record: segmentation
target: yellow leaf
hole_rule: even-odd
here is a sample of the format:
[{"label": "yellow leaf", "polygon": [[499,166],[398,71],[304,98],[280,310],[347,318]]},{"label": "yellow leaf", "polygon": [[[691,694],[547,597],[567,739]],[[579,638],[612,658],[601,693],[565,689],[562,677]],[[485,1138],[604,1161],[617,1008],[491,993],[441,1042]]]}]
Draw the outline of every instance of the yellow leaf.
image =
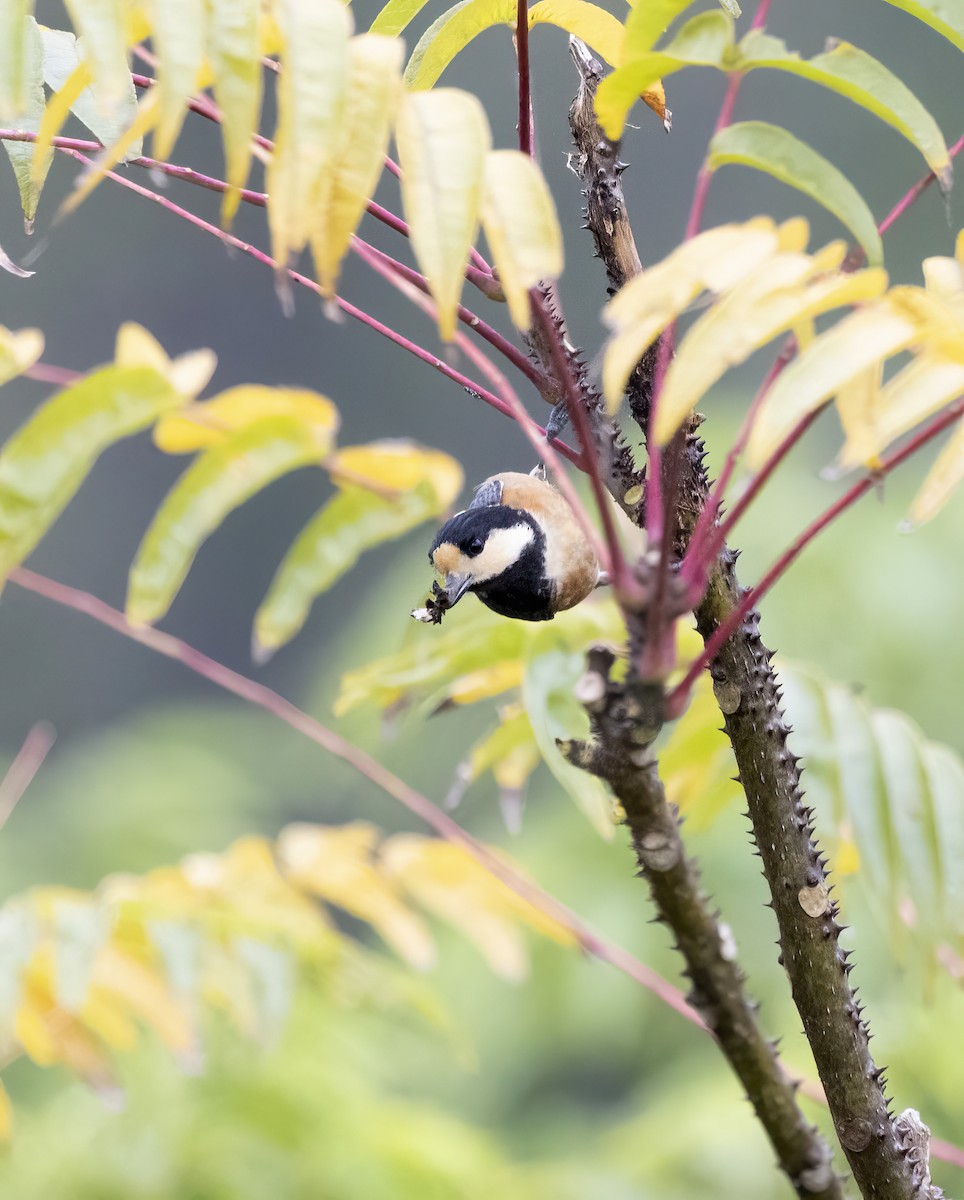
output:
[{"label": "yellow leaf", "polygon": [[61,205],[58,215],[61,219],[75,211],[99,184],[106,173],[123,160],[130,146],[143,137],[144,133],[152,127],[156,119],[160,96],[158,92],[152,90],[139,102],[135,119],[115,143],[103,151],[92,163],[71,194]]},{"label": "yellow leaf", "polygon": [[748,440],[747,458],[750,466],[759,467],[780,442],[801,419],[835,394],[857,375],[911,345],[920,335],[920,321],[892,292],[882,300],[850,314],[819,337],[783,371],[769,391]]},{"label": "yellow leaf", "polygon": [[331,455],[330,472],[337,481],[341,470],[345,482],[371,486],[375,491],[407,492],[424,483],[429,483],[437,496],[440,508],[448,507],[460,493],[464,480],[462,468],[454,458],[440,451],[429,450],[407,440],[386,440],[344,448]]},{"label": "yellow leaf", "polygon": [[521,659],[512,659],[473,671],[459,677],[452,684],[448,692],[448,698],[456,704],[465,705],[495,696],[521,685],[523,677],[523,665]]},{"label": "yellow leaf", "polygon": [[964,392],[964,363],[953,361],[925,350],[891,379],[881,391],[872,420],[861,435],[853,434],[842,452],[842,466],[851,467],[878,455],[893,441]]},{"label": "yellow leaf", "polygon": [[95,84],[95,90],[101,110],[105,112],[122,104],[127,94],[130,78],[127,56],[126,34],[127,30],[125,7],[121,0],[64,0],[74,29],[83,39],[82,47],[85,58],[89,63]]},{"label": "yellow leaf", "polygon": [[[874,428],[876,415],[879,408],[883,366],[879,361],[855,376],[838,391],[835,401],[837,411],[847,442],[847,448],[841,455],[841,466],[845,465],[846,459],[855,448],[874,439]],[[879,459],[871,452],[862,460],[866,466],[873,468],[879,465]],[[857,461],[862,461],[859,452]]]},{"label": "yellow leaf", "polygon": [[375,866],[374,855],[378,834],[374,826],[363,822],[356,822],[337,828],[292,824],[282,830],[277,843],[278,858],[287,877],[295,884],[369,923],[405,960],[418,969],[425,969],[433,964],[435,956],[433,941],[421,918],[410,910],[389,877]]},{"label": "yellow leaf", "polygon": [[328,173],[322,201],[317,207],[311,242],[319,283],[326,295],[334,294],[338,281],[340,264],[380,176],[401,89],[401,70],[404,46],[400,40],[368,34],[352,38],[348,47],[348,73],[346,97],[333,162]]},{"label": "yellow leaf", "polygon": [[204,349],[188,353],[171,360],[158,341],[148,330],[133,322],[126,322],[118,329],[115,350],[115,365],[124,368],[149,368],[155,371],[170,383],[174,390],[187,399],[191,399],[204,388],[212,376],[218,360],[212,350]]},{"label": "yellow leaf", "polygon": [[14,331],[0,325],[0,385],[14,378],[35,364],[42,355],[45,343],[43,333],[38,329],[30,328]]},{"label": "yellow leaf", "polygon": [[519,896],[485,869],[462,848],[453,844],[400,833],[386,840],[381,847],[381,858],[387,872],[422,906],[454,925],[474,941],[495,972],[513,981],[523,978],[527,970],[527,952],[517,926],[520,920],[563,945],[575,945],[575,938],[569,929],[544,914]]},{"label": "yellow leaf", "polygon": [[153,144],[153,157],[162,160],[169,160],[182,126],[189,99],[198,88],[202,74],[207,16],[206,6],[194,0],[151,0],[152,39],[158,59],[157,76],[162,95]]},{"label": "yellow leaf", "polygon": [[192,1028],[183,1007],[155,972],[109,945],[99,955],[91,985],[120,1000],[174,1051],[185,1051],[191,1046]]},{"label": "yellow leaf", "polygon": [[402,168],[402,200],[415,255],[428,283],[438,311],[439,334],[444,342],[454,340],[458,307],[471,247],[476,237],[485,157],[490,147],[490,134],[484,110],[475,97],[463,91],[442,89],[404,94],[395,131]]},{"label": "yellow leaf", "polygon": [[42,186],[48,167],[52,139],[59,134],[75,103],[92,81],[91,69],[87,61],[80,61],[70,74],[62,87],[57,90],[46,105],[38,130],[32,157],[30,175],[32,187]]},{"label": "yellow leaf", "polygon": [[222,129],[226,162],[226,177],[231,188],[224,196],[221,215],[222,224],[229,227],[240,202],[239,189],[246,184],[251,156],[251,139],[257,128],[262,97],[262,69],[259,59],[259,19],[261,4],[256,0],[208,0],[208,54],[213,72],[215,97],[222,113]]},{"label": "yellow leaf", "polygon": [[612,66],[620,64],[624,27],[614,16],[602,8],[585,0],[540,0],[528,9],[528,22],[530,29],[540,23],[550,23],[565,30],[589,45]]},{"label": "yellow leaf", "polygon": [[528,291],[542,282],[556,280],[564,269],[562,235],[553,201],[541,171],[529,156],[515,150],[489,151],[485,161],[481,210],[482,222],[508,303],[511,318],[520,329],[526,330],[532,325]]},{"label": "yellow leaf", "polygon": [[905,529],[913,529],[929,521],[943,508],[964,479],[964,420],[958,425],[932,467],[913,502]]},{"label": "yellow leaf", "polygon": [[308,390],[275,388],[259,385],[241,385],[223,392],[209,400],[186,407],[161,419],[154,428],[154,440],[159,449],[171,454],[189,453],[215,445],[266,417],[277,416],[292,417],[332,439],[339,425],[340,417],[333,403],[325,397]]},{"label": "yellow leaf", "polygon": [[317,222],[319,201],[325,196],[342,121],[348,72],[348,41],[351,31],[351,14],[341,0],[281,0],[279,14],[286,45],[278,86],[278,120],[273,154],[267,171],[268,213],[273,258],[281,269],[305,247]]},{"label": "yellow leaf", "polygon": [[806,244],[807,224],[797,219],[777,228],[770,218],[756,218],[746,223],[721,226],[701,233],[682,245],[661,262],[637,275],[616,294],[603,311],[603,321],[615,332],[606,345],[603,364],[603,388],[611,412],[617,408],[627,381],[648,346],[704,290],[720,293],[736,285],[780,250],[791,251]]},{"label": "yellow leaf", "polygon": [[887,287],[887,274],[878,268],[849,274],[822,274],[825,260],[801,254],[780,254],[771,259],[754,275],[735,287],[688,330],[668,371],[656,411],[655,438],[666,445],[690,411],[728,369],[745,361],[752,353],[801,320],[808,320],[834,308],[877,298]]}]

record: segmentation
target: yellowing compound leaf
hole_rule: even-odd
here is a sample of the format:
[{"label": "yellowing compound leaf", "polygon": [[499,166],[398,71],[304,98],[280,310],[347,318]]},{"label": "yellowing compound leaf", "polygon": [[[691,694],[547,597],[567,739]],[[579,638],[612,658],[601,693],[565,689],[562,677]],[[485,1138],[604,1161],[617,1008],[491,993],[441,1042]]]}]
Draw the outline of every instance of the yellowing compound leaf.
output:
[{"label": "yellowing compound leaf", "polygon": [[131,85],[127,53],[127,14],[124,0],[64,0],[73,26],[82,39],[81,52],[91,68],[99,106],[104,115],[124,104]]},{"label": "yellowing compound leaf", "polygon": [[[662,445],[667,443],[693,408],[728,369],[745,361],[751,354],[794,325],[841,306],[859,303],[878,298],[887,287],[887,274],[878,268],[845,275],[833,270],[827,275],[818,261],[809,255],[781,254],[768,261],[756,274],[731,290],[688,330],[668,371],[656,411],[655,437]],[[835,246],[837,262],[842,260],[845,248],[842,242]]]},{"label": "yellowing compound leaf", "polygon": [[165,615],[184,581],[199,548],[233,510],[282,476],[303,466],[320,465],[332,446],[329,429],[314,427],[291,415],[278,415],[260,419],[203,452],[184,473],[162,503],[142,541],[130,571],[126,609],[129,621],[140,623],[153,622]]},{"label": "yellowing compound leaf", "polygon": [[221,221],[226,226],[230,226],[240,201],[239,189],[246,184],[250,165],[252,136],[257,130],[262,98],[262,69],[259,58],[259,0],[208,0],[208,56],[214,76],[214,93],[222,114],[222,130],[226,161],[226,178],[231,187],[222,201]]},{"label": "yellowing compound leaf", "polygon": [[184,400],[163,376],[151,368],[109,367],[101,369],[62,391],[45,404],[12,436],[0,453],[0,581],[29,554],[79,488],[99,455],[113,443],[150,426],[159,415]]},{"label": "yellowing compound leaf", "polygon": [[871,265],[879,265],[883,258],[882,244],[873,215],[864,200],[843,173],[811,147],[780,127],[759,120],[733,124],[717,133],[710,143],[707,165],[712,172],[727,164],[744,165],[762,171],[803,192],[836,216],[853,234],[864,249]]},{"label": "yellowing compound leaf", "polygon": [[9,1096],[4,1085],[0,1081],[0,1143],[5,1144],[9,1142],[12,1134],[13,1120],[13,1111]]},{"label": "yellowing compound leaf", "polygon": [[451,61],[479,34],[500,23],[514,28],[517,16],[517,5],[514,0],[462,0],[444,13],[428,28],[414,48],[404,75],[406,86],[415,92],[432,88]]},{"label": "yellowing compound leaf", "polygon": [[553,201],[542,173],[530,156],[514,150],[489,151],[485,161],[481,211],[482,223],[508,304],[511,318],[518,328],[526,331],[531,325],[529,290],[543,281],[556,280],[564,268],[562,235]]},{"label": "yellowing compound leaf", "polygon": [[477,234],[484,162],[490,146],[489,126],[480,102],[469,93],[447,89],[403,95],[396,132],[402,170],[402,199],[414,251],[438,309],[439,332],[443,341],[451,341],[455,335],[458,307],[471,247]]},{"label": "yellowing compound leaf", "polygon": [[606,346],[603,364],[603,389],[610,411],[615,411],[632,370],[663,328],[677,318],[703,290],[722,293],[753,272],[780,250],[803,249],[809,232],[805,222],[791,221],[778,228],[770,218],[757,218],[743,224],[726,225],[708,230],[684,243],[663,260],[636,276],[617,293],[603,311],[603,320],[614,332]]},{"label": "yellowing compound leaf", "polygon": [[382,863],[374,863],[379,831],[369,823],[355,822],[344,826],[324,828],[305,824],[292,824],[282,830],[277,843],[278,858],[285,876],[299,888],[324,900],[367,922],[412,966],[422,970],[432,966],[435,960],[434,942],[424,922],[408,905]]},{"label": "yellowing compound leaf", "polygon": [[915,0],[885,0],[889,3],[927,24],[964,53],[964,3],[960,0],[930,0],[925,4]]},{"label": "yellowing compound leaf", "polygon": [[[913,501],[907,520],[901,527],[908,531],[916,528],[934,518],[948,502],[964,480],[964,420],[956,426]],[[961,387],[964,391],[964,382]]]},{"label": "yellowing compound leaf", "polygon": [[198,90],[203,68],[207,17],[206,6],[194,0],[150,0],[151,34],[157,57],[157,86],[162,92],[153,143],[153,155],[160,160],[169,159],[179,135],[187,109],[187,102]]},{"label": "yellowing compound leaf", "polygon": [[154,442],[165,453],[176,454],[194,452],[223,442],[232,435],[267,417],[285,416],[301,421],[323,438],[326,434],[333,438],[340,423],[338,411],[328,398],[308,390],[276,388],[259,385],[242,385],[227,390],[208,400],[166,415],[154,426]]},{"label": "yellowing compound leaf", "polygon": [[36,363],[42,355],[44,347],[44,335],[39,329],[29,328],[14,332],[0,325],[0,385],[16,377]]},{"label": "yellowing compound leaf", "polygon": [[846,42],[837,42],[823,53],[807,60],[788,50],[784,42],[759,30],[751,30],[739,45],[738,68],[743,71],[764,68],[776,69],[799,76],[848,98],[894,128],[918,149],[937,178],[942,190],[948,190],[952,180],[951,159],[939,127],[929,112],[899,78],[871,55]]},{"label": "yellowing compound leaf", "polygon": [[447,699],[458,705],[466,705],[499,695],[510,689],[519,687],[523,680],[523,669],[521,661],[516,659],[498,663],[472,671],[455,679],[448,690]]},{"label": "yellowing compound leaf", "polygon": [[337,136],[334,155],[316,211],[311,236],[311,245],[319,283],[326,295],[333,295],[337,286],[340,264],[379,179],[401,89],[401,69],[404,46],[400,41],[369,34],[353,38],[348,44],[348,75],[342,122]]},{"label": "yellowing compound leaf", "polygon": [[283,269],[305,246],[319,222],[319,204],[323,205],[341,128],[348,75],[348,41],[351,31],[351,15],[341,0],[282,0],[278,10],[286,45],[278,85],[278,121],[273,154],[266,175],[269,223],[274,261]]},{"label": "yellowing compound leaf", "polygon": [[742,788],[733,780],[738,771],[730,743],[721,727],[721,712],[708,673],[703,673],[688,707],[679,721],[671,725],[666,743],[657,747],[660,776],[664,781],[668,800],[677,806],[687,819],[700,827],[707,827],[721,811],[741,796]]},{"label": "yellowing compound leaf", "polygon": [[747,458],[752,467],[760,466],[768,455],[802,418],[836,394],[843,387],[863,372],[911,345],[921,336],[921,320],[911,306],[901,303],[901,294],[912,289],[896,289],[882,300],[849,315],[821,335],[783,371],[769,391],[755,422],[747,445]]},{"label": "yellowing compound leaf", "polygon": [[444,511],[461,489],[463,478],[458,462],[446,455],[405,443],[385,442],[343,449],[334,455],[329,467],[341,490],[307,525],[287,553],[254,620],[254,654],[262,660],[299,633],[315,599],[346,573],[366,550],[402,535],[423,521]]},{"label": "yellowing compound leaf", "polygon": [[[647,99],[646,94],[658,81],[686,67],[694,66],[723,67],[727,56],[733,46],[733,24],[731,18],[721,11],[712,11],[695,16],[686,23],[672,41],[659,51],[634,51],[630,46],[628,31],[618,69],[601,82],[595,100],[595,111],[605,133],[613,140],[621,136],[629,112],[639,98]],[[641,3],[631,12],[630,23],[643,10],[652,9],[652,5]]]}]

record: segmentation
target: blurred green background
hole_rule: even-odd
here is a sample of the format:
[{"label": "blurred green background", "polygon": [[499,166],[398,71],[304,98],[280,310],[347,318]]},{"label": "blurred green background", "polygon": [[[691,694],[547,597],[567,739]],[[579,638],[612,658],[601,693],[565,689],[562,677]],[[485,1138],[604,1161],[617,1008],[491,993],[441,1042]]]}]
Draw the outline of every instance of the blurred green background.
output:
[{"label": "blurred green background", "polygon": [[[0,1167],[0,1181],[12,1197],[484,1197],[770,1197],[787,1193],[749,1108],[709,1040],[616,972],[551,945],[535,945],[532,979],[515,988],[493,979],[472,949],[449,937],[433,980],[473,1054],[455,1056],[445,1039],[396,1014],[347,1012],[307,985],[280,1046],[261,1051],[212,1026],[205,1075],[186,1077],[150,1046],[124,1066],[127,1108],[119,1114],[63,1073],[16,1063],[3,1074],[17,1105],[17,1140]],[[50,719],[59,731],[55,749],[0,837],[2,896],[48,881],[88,887],[110,871],[141,871],[195,849],[219,850],[246,831],[274,834],[286,821],[372,819],[387,829],[411,827],[405,814],[350,771],[263,714],[226,699],[175,665],[41,599],[8,586],[0,601],[0,770],[36,720]],[[458,456],[471,483],[496,470],[529,468],[530,447],[503,419],[358,325],[328,322],[307,292],[284,319],[265,269],[108,183],[61,228],[26,282],[0,273],[0,324],[43,328],[48,362],[81,370],[110,358],[118,324],[139,320],[173,353],[208,345],[218,352],[217,388],[248,381],[313,387],[330,395],[343,413],[342,443],[408,435]],[[813,546],[765,603],[763,633],[769,645],[914,716],[928,734],[964,751],[960,714],[964,643],[955,635],[964,586],[960,501],[911,538],[895,531],[924,466],[918,462],[866,500]],[[250,620],[285,546],[325,496],[321,475],[305,472],[279,484],[231,518],[205,547],[165,626],[212,655],[282,691],[329,724],[340,673],[417,635],[406,614],[427,588],[426,530],[369,559],[319,603],[303,635],[261,670],[249,661]],[[924,982],[899,959],[857,881],[846,893],[859,982],[899,1107],[918,1106],[937,1135],[964,1143],[964,999],[947,976]],[[633,873],[621,834],[605,845],[542,771],[531,784],[525,826],[510,848],[535,877],[598,927],[675,980],[678,965]],[[142,439],[111,450],[29,565],[121,605],[127,568],[152,511],[181,468]],[[689,72],[671,80],[672,137],[642,108],[625,143],[627,189],[644,262],[661,258],[681,236],[695,173],[724,90],[720,76]],[[962,63],[952,47],[881,0],[821,0],[794,6],[776,1],[769,29],[809,55],[830,35],[852,40],[889,64],[930,107],[950,142],[960,134]],[[782,122],[843,167],[881,217],[924,170],[912,148],[846,102],[761,73],[747,80],[736,115]],[[688,835],[738,940],[765,1021],[793,1066],[813,1074],[772,945],[776,935],[738,813]],[[605,283],[580,229],[578,181],[566,170],[566,111],[574,86],[563,33],[541,26],[532,41],[539,150],[568,234],[562,293],[575,340],[595,352]],[[837,445],[831,417],[811,435],[740,528],[742,579],[750,581],[838,490],[818,477]],[[384,740],[376,716],[356,715],[336,724],[432,798],[440,800],[483,721],[478,713],[405,720],[393,740]],[[812,219],[815,245],[840,234],[832,219],[799,196],[734,167],[714,179],[706,221],[803,213]],[[487,101],[497,146],[513,144],[514,61],[506,29],[482,36],[442,81],[474,89]],[[964,206],[930,190],[886,242],[893,278],[917,283],[922,256],[950,253]],[[343,294],[429,346],[435,338],[424,321],[349,260]],[[711,397],[704,433],[718,462],[761,367],[758,362]],[[27,253],[12,175],[0,167],[0,243],[17,260]],[[471,790],[459,816],[479,836],[508,843],[490,787]],[[0,436],[7,437],[50,389],[23,380],[3,388]],[[217,131],[191,121],[174,160],[219,172]],[[39,237],[76,173],[68,160],[55,164],[37,223]],[[170,197],[216,221],[216,198],[170,182]],[[263,212],[241,211],[237,234],[264,245]],[[937,1180],[960,1194],[964,1175],[938,1166]],[[60,24],[59,6],[39,4],[39,19]],[[376,5],[356,5],[357,27],[367,27]],[[398,250],[390,235],[368,230],[375,243]]]}]

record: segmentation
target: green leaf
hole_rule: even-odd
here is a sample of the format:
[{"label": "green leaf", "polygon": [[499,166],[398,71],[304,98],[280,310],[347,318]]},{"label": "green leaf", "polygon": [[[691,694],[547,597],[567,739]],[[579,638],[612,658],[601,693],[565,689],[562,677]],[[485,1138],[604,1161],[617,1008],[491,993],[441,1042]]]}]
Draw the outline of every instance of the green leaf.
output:
[{"label": "green leaf", "polygon": [[64,0],[73,26],[82,40],[82,50],[91,67],[101,112],[106,116],[123,105],[130,86],[130,72],[128,64],[126,39],[127,17],[123,0]]},{"label": "green leaf", "polygon": [[739,47],[738,69],[745,71],[761,68],[775,69],[799,76],[848,98],[897,130],[919,150],[945,192],[950,186],[952,177],[951,160],[941,131],[933,117],[901,80],[871,55],[845,42],[838,42],[825,52],[807,61],[788,51],[782,40],[755,29],[746,35]]},{"label": "green leaf", "polygon": [[369,32],[391,37],[401,34],[425,6],[429,0],[388,0],[372,22]]},{"label": "green leaf", "polygon": [[859,856],[860,876],[888,925],[896,932],[914,922],[914,941],[922,940],[930,954],[949,936],[959,941],[964,933],[964,827],[960,815],[964,806],[964,763],[950,748],[928,740],[917,726],[901,712],[874,708],[848,689],[796,664],[779,667],[794,728],[792,747],[805,758],[811,797],[835,840],[851,840]]},{"label": "green leaf", "polygon": [[470,252],[478,229],[484,161],[490,146],[490,134],[485,112],[477,99],[469,93],[450,89],[404,94],[395,133],[403,173],[401,182],[403,205],[416,258],[427,280],[438,311],[439,334],[444,342],[455,337],[457,312]]},{"label": "green leaf", "polygon": [[964,0],[932,0],[926,5],[918,3],[917,0],[885,0],[889,3],[930,26],[964,53]]},{"label": "green leaf", "polygon": [[440,511],[434,487],[426,480],[407,492],[390,499],[358,486],[345,486],[306,526],[286,555],[255,618],[254,635],[255,657],[260,661],[295,636],[305,623],[314,600],[353,567],[363,552],[407,532]]},{"label": "green leaf", "polygon": [[[24,102],[18,115],[13,118],[13,128],[35,133],[39,131],[46,104],[43,82],[43,44],[38,25],[32,17],[28,17],[23,27],[22,80],[22,98]],[[53,150],[44,155],[40,179],[31,179],[31,170],[34,154],[34,143],[5,141],[4,146],[16,176],[22,209],[28,229],[32,226],[43,185],[53,157]]]},{"label": "green leaf", "polygon": [[50,399],[6,444],[0,454],[0,579],[5,578],[11,569],[24,560],[77,491],[100,454],[113,443],[149,427],[160,413],[181,403],[183,398],[159,372],[145,367],[121,368],[109,366],[97,371]]},{"label": "green leaf", "polygon": [[[134,122],[138,111],[137,96],[133,81],[128,73],[123,97],[115,104],[107,107],[101,102],[98,83],[84,89],[69,103],[69,110],[106,146],[112,146]],[[44,58],[44,81],[55,94],[65,87],[84,58],[84,43],[71,32],[51,29],[41,26]],[[142,138],[137,138],[127,149],[124,160],[139,156],[142,151]],[[50,132],[54,135],[60,130],[55,129]]]},{"label": "green leaf", "polygon": [[140,623],[156,621],[165,615],[178,592],[203,541],[239,506],[282,475],[301,467],[319,463],[328,451],[327,435],[289,415],[264,418],[201,454],[167,495],[143,539],[130,572],[126,612],[130,621]]},{"label": "green leaf", "polygon": [[151,5],[152,37],[158,61],[157,76],[162,95],[157,126],[154,132],[153,153],[155,158],[165,160],[170,158],[186,115],[188,99],[196,92],[204,59],[205,27],[205,8],[195,0],[157,0]]},{"label": "green leaf", "polygon": [[348,41],[351,30],[351,15],[341,0],[284,0],[280,13],[285,43],[283,64],[278,86],[278,117],[274,151],[267,171],[268,213],[273,259],[282,268],[305,247],[316,223],[319,200],[328,191],[330,172],[341,127],[348,73]]},{"label": "green leaf", "polygon": [[260,11],[258,0],[208,0],[209,29],[208,54],[215,77],[214,92],[223,117],[222,128],[226,160],[226,178],[232,189],[224,195],[220,220],[226,226],[230,225],[240,202],[239,189],[246,184],[250,165],[252,135],[257,131],[262,95],[262,68],[260,64],[258,26]]},{"label": "green leaf", "polygon": [[514,29],[517,13],[516,0],[463,0],[446,12],[432,24],[415,46],[405,72],[405,84],[414,91],[431,88],[454,58],[479,34],[500,23]]},{"label": "green leaf", "polygon": [[864,248],[871,265],[881,265],[883,258],[883,248],[873,215],[858,191],[840,171],[811,147],[780,127],[758,121],[734,124],[715,135],[710,144],[707,165],[712,172],[727,164],[739,164],[760,170],[803,192],[836,216],[849,229]]},{"label": "green leaf", "polygon": [[575,696],[575,686],[585,670],[585,650],[564,647],[554,630],[540,629],[533,637],[527,649],[522,695],[536,741],[543,758],[555,778],[603,838],[610,840],[614,832],[613,801],[602,781],[569,763],[560,751],[556,740],[588,736],[588,721],[585,710]]},{"label": "green leaf", "polygon": [[[721,68],[733,45],[733,20],[723,12],[715,10],[697,15],[687,22],[672,41],[661,51],[628,55],[625,48],[621,66],[601,82],[595,100],[595,111],[603,130],[612,139],[620,138],[630,109],[655,82],[689,66],[705,66]],[[641,2],[633,11],[633,15],[649,6]]]}]

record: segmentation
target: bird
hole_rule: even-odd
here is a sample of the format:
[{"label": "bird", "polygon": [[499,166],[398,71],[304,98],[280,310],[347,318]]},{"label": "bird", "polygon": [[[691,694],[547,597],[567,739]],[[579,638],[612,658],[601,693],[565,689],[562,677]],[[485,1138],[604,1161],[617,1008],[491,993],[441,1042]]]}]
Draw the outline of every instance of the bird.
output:
[{"label": "bird", "polygon": [[596,555],[566,500],[538,468],[531,474],[508,472],[493,475],[480,484],[469,507],[447,520],[437,532],[428,557],[444,584],[434,583],[432,596],[424,608],[413,610],[412,617],[427,623],[440,623],[443,614],[470,591],[492,610],[506,617],[529,621],[545,621],[585,599],[606,577],[600,570]]}]

